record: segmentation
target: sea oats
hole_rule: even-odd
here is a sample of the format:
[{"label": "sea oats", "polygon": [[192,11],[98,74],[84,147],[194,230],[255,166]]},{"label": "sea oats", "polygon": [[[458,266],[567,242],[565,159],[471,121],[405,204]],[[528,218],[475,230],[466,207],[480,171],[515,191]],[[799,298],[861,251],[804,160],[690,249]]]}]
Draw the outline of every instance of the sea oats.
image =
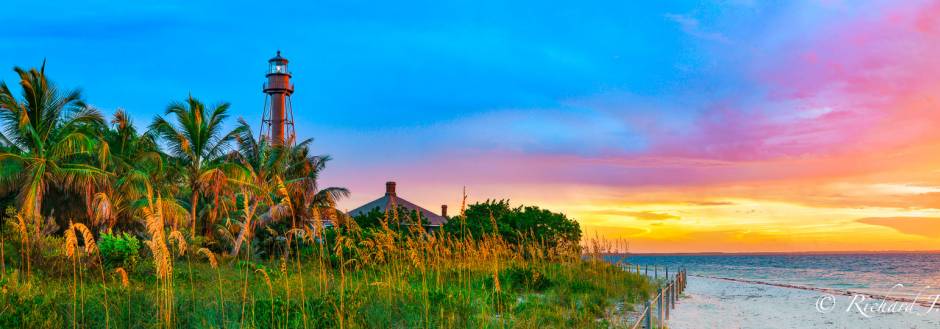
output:
[{"label": "sea oats", "polygon": [[129,286],[129,281],[128,276],[124,268],[120,267],[119,267],[114,270],[114,272],[118,274],[121,280],[121,282],[122,286],[126,288],[127,287]]},{"label": "sea oats", "polygon": [[80,223],[76,223],[72,225],[75,230],[82,234],[85,246],[85,252],[91,254],[97,252],[98,249],[92,233],[84,224]]},{"label": "sea oats", "polygon": [[187,250],[188,246],[185,238],[180,231],[174,230],[168,235],[168,240],[176,243],[178,250],[179,256],[183,256]]},{"label": "sea oats", "polygon": [[73,229],[73,224],[70,224],[69,228],[65,232],[65,247],[66,255],[70,260],[74,257],[77,246],[77,238]]},{"label": "sea oats", "polygon": [[263,268],[259,268],[255,271],[262,274],[265,282],[269,290],[269,291],[273,291],[273,286],[270,278],[266,270],[262,269]]},{"label": "sea oats", "polygon": [[25,220],[22,214],[18,213],[16,216],[17,222],[17,228],[20,234],[21,240],[25,242],[29,241],[28,240],[28,232]]},{"label": "sea oats", "polygon": [[202,254],[204,254],[208,259],[212,268],[217,268],[218,266],[216,255],[210,250],[206,248],[200,248],[197,252],[197,253]]}]

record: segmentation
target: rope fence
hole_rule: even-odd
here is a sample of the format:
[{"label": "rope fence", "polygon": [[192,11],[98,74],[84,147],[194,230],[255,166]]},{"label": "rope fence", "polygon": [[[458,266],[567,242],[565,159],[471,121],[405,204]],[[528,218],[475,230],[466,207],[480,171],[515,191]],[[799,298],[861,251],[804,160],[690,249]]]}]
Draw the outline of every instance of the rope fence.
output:
[{"label": "rope fence", "polygon": [[[685,289],[687,284],[687,273],[685,269],[681,268],[670,277],[669,272],[669,268],[666,266],[662,278],[666,280],[658,289],[658,294],[645,302],[644,308],[630,329],[642,329],[665,328],[665,325],[670,316],[670,310],[674,309],[679,297]],[[659,267],[653,266],[653,276],[650,275],[650,269],[648,264],[642,272],[639,265],[623,265],[624,270],[632,271],[639,275],[644,275],[652,278],[658,283],[660,278]]]}]

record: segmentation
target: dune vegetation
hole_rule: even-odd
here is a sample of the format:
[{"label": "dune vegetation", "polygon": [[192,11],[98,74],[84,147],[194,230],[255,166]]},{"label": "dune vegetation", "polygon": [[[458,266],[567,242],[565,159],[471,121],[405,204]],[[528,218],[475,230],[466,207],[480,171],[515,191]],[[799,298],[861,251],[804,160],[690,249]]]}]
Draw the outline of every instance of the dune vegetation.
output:
[{"label": "dune vegetation", "polygon": [[623,270],[599,256],[615,247],[604,241],[583,242],[576,220],[536,207],[511,208],[506,200],[466,204],[442,227],[431,230],[418,213],[392,207],[353,218],[336,209],[336,201],[350,194],[344,187],[320,187],[317,180],[331,158],[311,153],[312,140],[291,141],[285,147],[257,137],[241,118],[230,132],[225,130],[230,104],[207,105],[192,97],[172,103],[140,133],[125,110],[117,110],[109,121],[97,110],[86,104],[78,90],[59,90],[45,75],[45,64],[37,69],[15,69],[20,78],[18,94],[5,83],[0,84],[0,205],[4,210],[0,232],[0,328],[356,328],[607,327],[624,325],[631,305],[649,296],[653,288],[645,278]]}]

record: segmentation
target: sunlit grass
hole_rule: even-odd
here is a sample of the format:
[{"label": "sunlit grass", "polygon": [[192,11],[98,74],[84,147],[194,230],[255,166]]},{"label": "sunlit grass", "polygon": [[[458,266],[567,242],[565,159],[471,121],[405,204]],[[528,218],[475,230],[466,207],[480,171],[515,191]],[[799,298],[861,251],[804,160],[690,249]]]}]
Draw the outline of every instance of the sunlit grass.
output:
[{"label": "sunlit grass", "polygon": [[[18,270],[11,270],[3,279],[0,327],[8,328],[241,328],[350,328],[383,327],[419,328],[542,327],[606,327],[620,325],[617,305],[629,305],[647,296],[651,289],[647,280],[593,257],[583,257],[578,249],[548,249],[536,243],[509,245],[497,237],[462,240],[439,234],[403,233],[386,230],[365,233],[345,228],[334,241],[298,235],[292,254],[249,260],[221,257],[206,249],[199,249],[190,266],[172,266],[174,262],[190,262],[185,252],[152,258],[123,275],[110,270],[105,284],[97,284],[80,275],[83,269],[98,271],[98,263],[86,257],[72,259],[78,274],[40,270],[29,280]],[[108,293],[121,297],[107,299]],[[87,253],[79,248],[74,253]]]}]

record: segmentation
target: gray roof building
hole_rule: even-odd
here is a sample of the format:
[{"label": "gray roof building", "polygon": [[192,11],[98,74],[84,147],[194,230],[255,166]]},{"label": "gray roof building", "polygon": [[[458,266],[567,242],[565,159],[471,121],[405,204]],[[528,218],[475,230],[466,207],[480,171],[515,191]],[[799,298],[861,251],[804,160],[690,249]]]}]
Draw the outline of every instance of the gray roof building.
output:
[{"label": "gray roof building", "polygon": [[430,227],[438,227],[444,224],[447,220],[447,205],[441,205],[441,214],[439,215],[428,210],[398,196],[396,192],[396,184],[393,180],[386,183],[386,191],[385,195],[353,210],[348,213],[351,216],[356,216],[361,214],[365,214],[376,208],[381,212],[385,212],[392,204],[397,205],[413,211],[417,211],[427,218]]}]

